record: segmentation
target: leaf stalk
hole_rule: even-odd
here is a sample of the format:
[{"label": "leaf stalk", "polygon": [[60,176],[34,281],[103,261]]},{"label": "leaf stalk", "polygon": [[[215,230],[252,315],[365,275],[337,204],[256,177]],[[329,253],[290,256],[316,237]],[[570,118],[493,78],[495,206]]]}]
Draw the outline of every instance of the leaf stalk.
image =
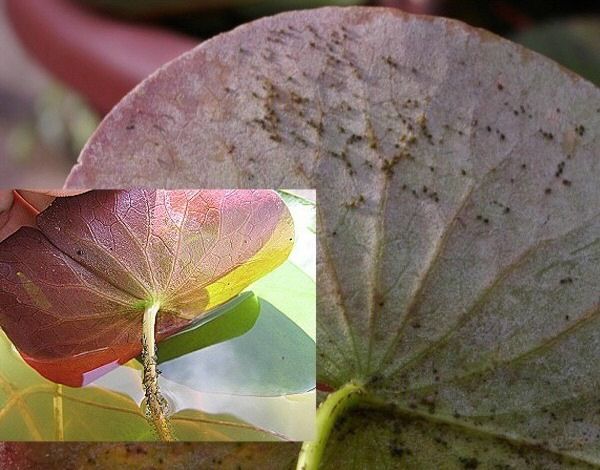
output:
[{"label": "leaf stalk", "polygon": [[143,318],[142,339],[143,348],[142,352],[143,364],[143,383],[145,391],[146,401],[146,414],[161,441],[172,441],[176,440],[167,417],[168,413],[168,403],[162,395],[159,388],[156,351],[155,334],[156,317],[160,307],[159,302],[154,302],[146,307]]},{"label": "leaf stalk", "polygon": [[316,430],[317,434],[315,440],[304,442],[301,449],[297,465],[297,470],[317,470],[319,466],[326,446],[336,420],[349,409],[357,405],[362,399],[364,392],[362,385],[354,382],[349,382],[336,391],[328,395],[318,408],[316,418]]},{"label": "leaf stalk", "polygon": [[63,386],[60,384],[55,384],[55,392],[53,398],[53,407],[55,426],[55,441],[64,441],[64,421],[63,398],[62,399],[63,391]]}]

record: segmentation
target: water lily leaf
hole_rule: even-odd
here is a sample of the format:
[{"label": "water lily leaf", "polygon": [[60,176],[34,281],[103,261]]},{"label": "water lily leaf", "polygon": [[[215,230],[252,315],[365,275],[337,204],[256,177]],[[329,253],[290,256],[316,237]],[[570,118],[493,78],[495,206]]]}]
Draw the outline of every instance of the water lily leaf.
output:
[{"label": "water lily leaf", "polygon": [[[223,315],[207,325],[169,338],[160,348],[158,354],[161,372],[161,377],[201,392],[262,396],[277,396],[308,391],[315,388],[315,342],[284,314],[265,300],[249,297],[245,302],[249,305],[252,301],[259,303],[252,327],[244,335],[207,347],[212,338],[226,334],[231,322]],[[163,392],[168,393],[168,386],[162,386]],[[181,351],[188,353],[180,356]]]},{"label": "water lily leaf", "polygon": [[[157,353],[157,364],[172,360],[194,351],[227,341],[245,334],[253,328],[260,314],[260,300],[251,292],[244,292],[237,297],[204,315],[181,331],[161,342],[160,349]],[[143,359],[139,358],[140,364]]]},{"label": "water lily leaf", "polygon": [[29,364],[50,380],[77,387],[96,378],[96,374],[87,374],[90,370],[125,362],[140,353],[141,346],[141,319],[145,307],[152,302],[160,302],[156,337],[163,339],[181,329],[203,313],[235,296],[252,282],[282,263],[288,256],[293,240],[293,228],[288,210],[276,193],[271,191],[190,191],[133,190],[129,191],[94,191],[78,196],[57,199],[53,205],[37,217],[37,228],[24,227],[0,244],[0,324]]},{"label": "water lily leaf", "polygon": [[[315,281],[309,277],[306,273],[291,262],[286,261],[269,276],[264,277],[252,285],[252,291],[262,298],[266,299],[295,323],[312,339],[316,340],[316,288]],[[286,284],[286,290],[277,287],[283,280]]]},{"label": "water lily leaf", "polygon": [[[122,441],[155,440],[156,436],[148,423],[139,399],[130,395],[127,390],[119,391],[106,386],[101,382],[106,379],[102,378],[97,385],[80,388],[72,388],[53,383],[39,375],[24,363],[4,333],[0,332],[0,352],[2,359],[0,378],[0,440],[21,441],[43,440],[76,441]],[[264,429],[241,419],[236,416],[219,411],[207,413],[195,408],[177,410],[171,418],[174,430],[182,440],[278,440],[286,438],[276,431]],[[133,380],[137,385],[141,398],[144,394],[139,383],[139,373],[135,371]],[[5,463],[0,460],[3,469]]]},{"label": "water lily leaf", "polygon": [[[495,36],[450,20],[410,16],[394,10],[352,8],[290,13],[264,19],[208,41],[149,78],[109,115],[85,148],[67,183],[71,186],[147,185],[188,187],[197,185],[315,187],[319,190],[318,223],[319,229],[318,380],[336,390],[351,382],[363,391],[360,400],[374,408],[392,409],[411,425],[390,430],[386,413],[359,411],[350,416],[352,427],[338,426],[324,455],[325,468],[342,468],[352,454],[386,468],[398,467],[388,454],[399,454],[408,468],[423,468],[422,462],[450,462],[447,467],[514,466],[561,468],[564,460],[581,469],[600,464],[600,420],[597,391],[600,384],[600,262],[600,167],[598,157],[600,90],[549,60]],[[439,445],[432,444],[449,428],[452,434]]]}]

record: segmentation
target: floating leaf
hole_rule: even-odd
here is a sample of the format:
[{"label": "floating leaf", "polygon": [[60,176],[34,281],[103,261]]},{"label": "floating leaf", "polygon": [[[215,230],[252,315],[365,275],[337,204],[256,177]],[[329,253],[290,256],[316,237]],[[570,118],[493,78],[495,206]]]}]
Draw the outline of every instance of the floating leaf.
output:
[{"label": "floating leaf", "polygon": [[42,374],[56,382],[78,386],[95,379],[85,374],[101,366],[122,363],[137,355],[141,348],[141,319],[145,308],[153,302],[160,303],[157,328],[158,340],[163,339],[181,329],[203,313],[233,297],[252,282],[285,261],[292,245],[293,230],[289,213],[280,198],[272,191],[132,191],[95,191],[74,197],[60,198],[37,218],[38,228],[24,227],[0,244],[0,324],[27,361]]},{"label": "floating leaf", "polygon": [[246,292],[210,312],[193,322],[190,326],[161,342],[160,349],[157,353],[159,363],[175,359],[191,352],[201,349],[244,335],[253,328],[260,314],[260,300],[251,292]]},{"label": "floating leaf", "polygon": [[[43,440],[87,441],[121,441],[156,440],[139,403],[144,395],[139,379],[139,370],[127,367],[123,367],[102,378],[94,385],[81,388],[72,388],[53,383],[37,374],[21,360],[4,334],[0,332],[0,352],[2,359],[2,368],[0,372],[0,440],[20,441]],[[197,407],[174,407],[171,422],[178,437],[184,440],[278,440],[285,437],[276,431],[285,427],[285,423],[271,421],[272,430],[260,427],[231,414],[224,415],[222,411],[201,412]],[[210,398],[203,398],[201,406],[217,408]],[[118,387],[110,386],[112,375],[120,371],[113,383],[118,383]],[[173,399],[190,399],[189,393],[181,397],[173,394]],[[258,409],[266,410],[267,406],[263,403],[254,403]],[[128,370],[130,377],[124,376]]]},{"label": "floating leaf", "polygon": [[[166,363],[161,378],[162,393],[170,402],[171,422],[178,438],[184,440],[270,440],[277,439],[296,440],[310,437],[314,422],[314,392],[296,394],[314,388],[314,342],[279,311],[267,306],[261,314],[258,299],[248,291],[222,307],[228,310],[219,316],[219,308],[206,316],[214,318],[208,323],[175,335],[161,343],[158,354],[178,352],[181,341],[186,341],[188,355]],[[157,438],[148,426],[140,405],[145,394],[139,379],[140,364],[133,361],[108,373],[89,386],[78,388],[68,388],[49,382],[24,363],[4,334],[0,332],[0,356],[2,360],[0,371],[0,440],[94,440],[111,441],[153,440]],[[178,381],[178,361],[188,362],[193,356],[194,362],[189,370],[190,376]],[[209,372],[203,364],[215,358],[217,363]],[[246,369],[239,373],[232,370],[240,361]]]},{"label": "floating leaf", "polygon": [[599,338],[600,247],[598,133],[600,126],[600,90],[549,60],[495,36],[450,20],[410,16],[395,10],[350,8],[297,12],[264,19],[208,41],[146,80],[107,117],[83,152],[67,183],[72,187],[134,184],[183,187],[200,185],[316,187],[319,191],[319,229],[318,380],[335,389],[349,384],[359,391],[356,402],[366,404],[337,427],[323,458],[326,468],[360,467],[455,468],[559,468],[568,463],[579,469],[600,465],[598,390],[600,385]]},{"label": "floating leaf", "polygon": [[[211,393],[226,393],[238,395],[273,396],[305,392],[315,388],[315,343],[308,335],[299,330],[298,326],[267,301],[251,296],[244,301],[248,304],[252,302],[260,303],[252,328],[246,334],[210,347],[205,347],[224,334],[230,339],[229,328],[231,322],[225,314],[205,326],[173,336],[161,344],[158,355],[162,377],[178,384],[183,384],[194,390]],[[193,352],[181,356],[182,352]],[[164,392],[168,391],[168,387],[163,387]]]}]

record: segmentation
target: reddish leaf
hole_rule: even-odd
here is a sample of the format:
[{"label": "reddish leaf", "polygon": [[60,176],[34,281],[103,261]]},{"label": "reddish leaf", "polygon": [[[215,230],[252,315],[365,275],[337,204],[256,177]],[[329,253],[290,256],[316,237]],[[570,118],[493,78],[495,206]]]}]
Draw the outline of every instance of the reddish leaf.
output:
[{"label": "reddish leaf", "polygon": [[96,191],[69,198],[60,198],[37,218],[38,228],[24,227],[0,244],[0,324],[28,362],[48,379],[74,386],[85,384],[95,377],[85,373],[101,366],[122,363],[139,354],[141,347],[141,319],[145,306],[159,300],[161,307],[157,324],[157,337],[159,341],[179,330],[206,311],[230,299],[251,283],[283,262],[291,250],[293,229],[289,212],[276,193],[269,191],[186,191],[132,190],[128,191]]},{"label": "reddish leaf", "polygon": [[[185,186],[210,185],[306,186],[319,188],[319,224],[318,381],[339,389],[364,384],[364,397],[382,405],[382,412],[359,412],[338,426],[323,459],[322,468],[475,468],[562,468],[569,464],[585,469],[600,463],[599,356],[600,166],[598,162],[598,131],[600,127],[600,90],[541,56],[489,34],[446,19],[415,17],[393,10],[353,8],[296,12],[261,20],[206,42],[145,81],[108,116],[84,150],[67,183],[73,187],[128,184]],[[392,419],[394,409],[402,419]]]}]

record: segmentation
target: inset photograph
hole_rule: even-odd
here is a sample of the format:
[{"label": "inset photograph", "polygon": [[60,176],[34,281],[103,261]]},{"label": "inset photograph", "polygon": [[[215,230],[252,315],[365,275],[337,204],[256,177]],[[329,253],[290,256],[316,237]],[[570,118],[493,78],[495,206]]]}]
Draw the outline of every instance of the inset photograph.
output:
[{"label": "inset photograph", "polygon": [[130,190],[52,191],[0,191],[0,441],[303,441],[313,439],[315,426],[316,196],[313,190]]}]

